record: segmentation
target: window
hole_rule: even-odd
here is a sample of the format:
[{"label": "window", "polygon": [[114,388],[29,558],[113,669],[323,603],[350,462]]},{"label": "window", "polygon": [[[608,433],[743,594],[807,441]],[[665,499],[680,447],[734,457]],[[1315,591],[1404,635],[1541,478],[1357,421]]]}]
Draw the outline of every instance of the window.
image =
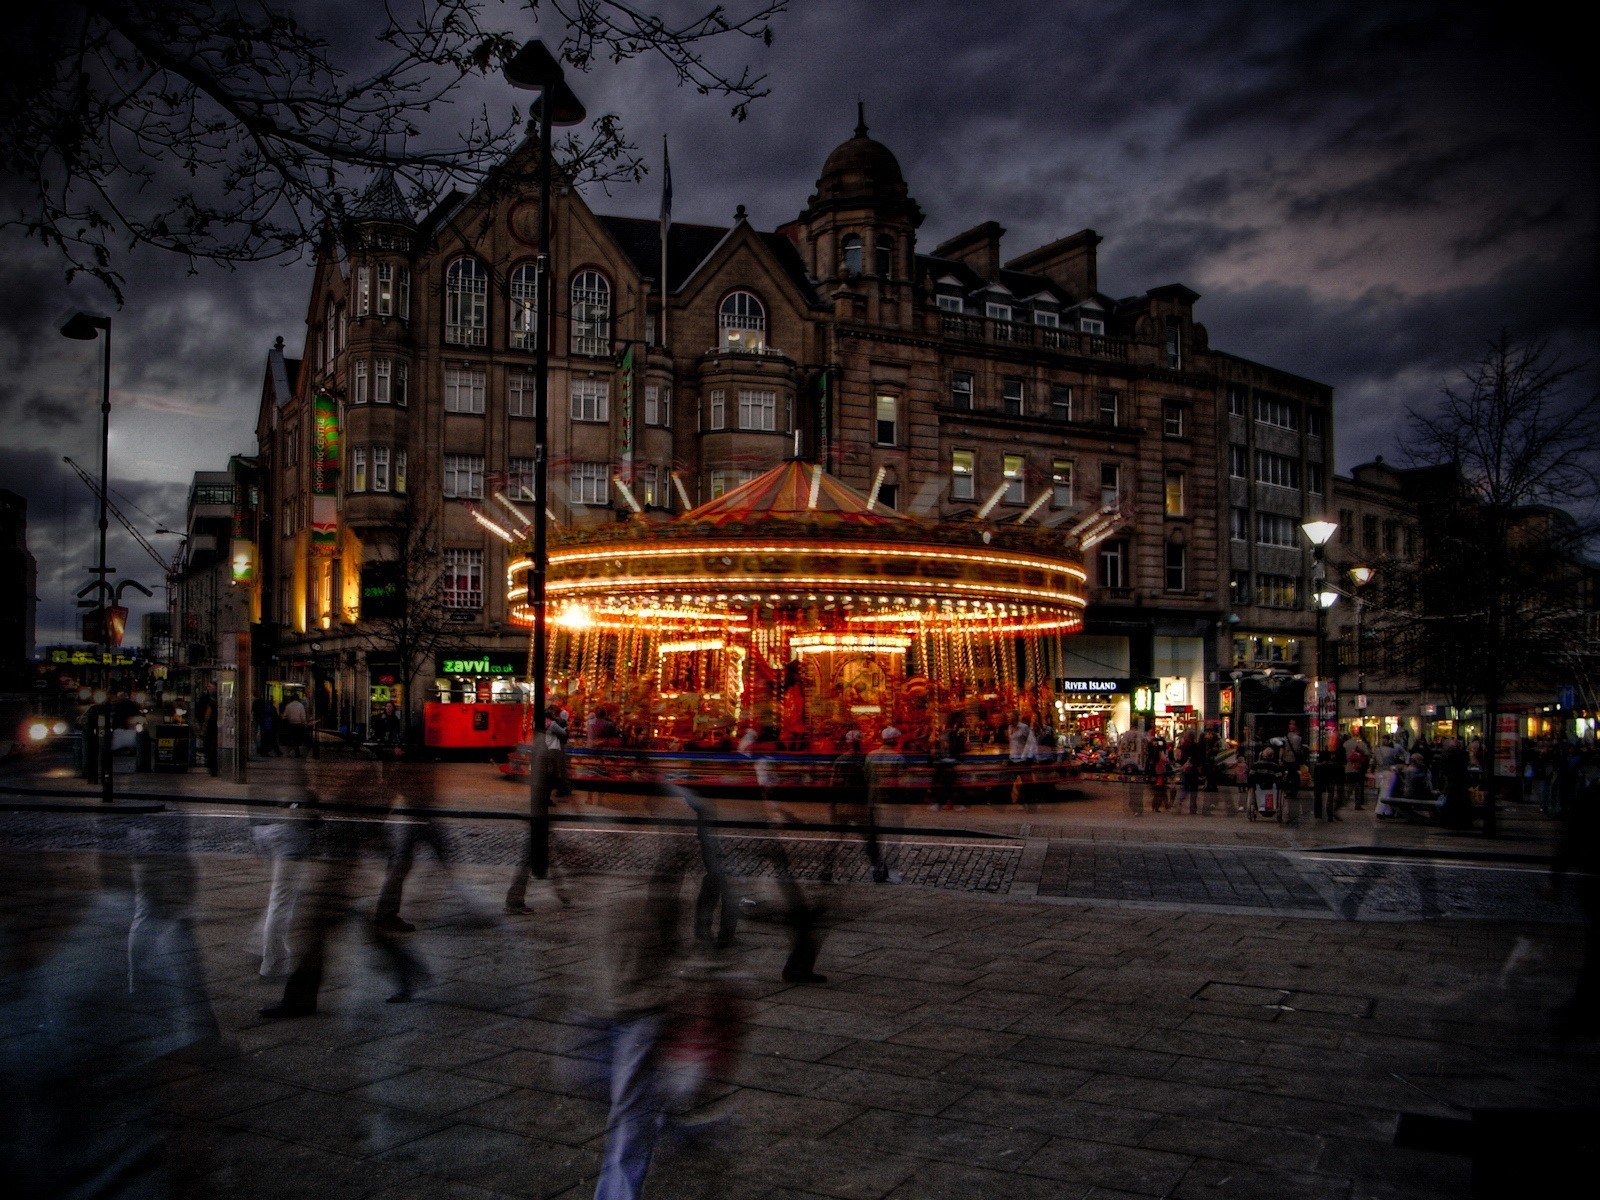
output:
[{"label": "window", "polygon": [[1060,508],[1071,507],[1074,502],[1074,463],[1069,459],[1055,459],[1052,463],[1052,506]]},{"label": "window", "polygon": [[534,458],[512,457],[509,461],[506,492],[507,496],[514,500],[532,500],[534,493]]},{"label": "window", "polygon": [[985,307],[985,314],[987,318],[1009,322],[1012,318],[1012,307],[1006,304],[992,301],[987,301]]},{"label": "window", "polygon": [[1059,328],[1059,317],[1056,312],[1042,309],[1035,309],[1033,314],[1035,324],[1042,327]]},{"label": "window", "polygon": [[367,316],[371,310],[371,268],[365,264],[356,269],[356,316],[361,317]]},{"label": "window", "polygon": [[1228,411],[1230,415],[1243,416],[1247,415],[1247,398],[1246,391],[1243,387],[1235,386],[1230,386],[1227,391],[1227,399]]},{"label": "window", "polygon": [[1397,522],[1387,519],[1383,524],[1383,549],[1385,554],[1392,556],[1397,553],[1399,546],[1399,528]]},{"label": "window", "polygon": [[634,480],[632,485],[636,500],[645,507],[660,507],[664,505],[665,497],[659,482],[660,474],[655,464],[646,464],[636,467]]},{"label": "window", "polygon": [[1165,550],[1165,590],[1169,592],[1181,592],[1186,590],[1186,546],[1176,543],[1167,543]]},{"label": "window", "polygon": [[1368,551],[1376,553],[1379,547],[1379,521],[1377,517],[1372,515],[1365,515],[1363,519],[1363,548]]},{"label": "window", "polygon": [[608,504],[611,469],[609,462],[574,462],[571,467],[569,479],[569,504],[599,506]]},{"label": "window", "polygon": [[1181,322],[1174,318],[1168,318],[1165,324],[1165,346],[1166,364],[1169,369],[1176,370],[1182,369],[1182,331]]},{"label": "window", "polygon": [[372,490],[376,492],[388,492],[390,488],[390,451],[388,447],[373,447],[373,456]]},{"label": "window", "polygon": [[951,404],[953,408],[962,411],[970,411],[973,406],[973,377],[970,372],[953,372],[951,386]]},{"label": "window", "polygon": [[353,373],[351,401],[355,405],[364,405],[370,402],[368,371],[368,364],[366,360],[357,360],[353,366]]},{"label": "window", "polygon": [[1256,578],[1256,603],[1264,607],[1287,609],[1299,608],[1299,580],[1292,576],[1272,574],[1258,574]]},{"label": "window", "polygon": [[898,510],[898,483],[886,483],[880,485],[878,492],[878,505],[891,510]]},{"label": "window", "polygon": [[1296,521],[1292,517],[1264,512],[1257,512],[1257,541],[1263,545],[1293,548],[1298,545],[1298,530]]},{"label": "window", "polygon": [[671,425],[671,388],[650,384],[645,386],[644,420],[646,425],[667,427]]},{"label": "window", "polygon": [[1268,395],[1257,395],[1255,402],[1255,415],[1258,422],[1275,427],[1298,431],[1299,425],[1299,412],[1298,407],[1286,400]]},{"label": "window", "polygon": [[571,420],[583,422],[604,423],[609,421],[609,381],[586,379],[574,379],[571,384]]},{"label": "window", "polygon": [[849,234],[841,240],[841,261],[842,273],[847,276],[857,276],[862,273],[863,265],[862,241],[859,235]]},{"label": "window", "polygon": [[1306,420],[1306,431],[1309,437],[1321,438],[1325,436],[1325,415],[1322,409],[1308,407],[1305,412]]},{"label": "window", "polygon": [[444,551],[443,592],[444,608],[462,610],[482,609],[483,604],[483,551],[479,549],[448,549]]},{"label": "window", "polygon": [[1108,508],[1116,508],[1119,504],[1120,482],[1120,465],[1113,463],[1102,463],[1100,472],[1101,478],[1101,506]]},{"label": "window", "polygon": [[377,312],[379,316],[395,316],[401,319],[407,319],[409,314],[409,299],[410,277],[409,268],[395,266],[389,263],[380,263],[377,268]]},{"label": "window", "polygon": [[1002,401],[1003,411],[1006,415],[1021,416],[1024,411],[1024,380],[1017,378],[1005,378],[1002,382]]},{"label": "window", "polygon": [[1299,461],[1285,456],[1259,450],[1256,454],[1256,480],[1270,485],[1295,489],[1299,487]]},{"label": "window", "polygon": [[776,429],[776,392],[771,390],[740,389],[738,393],[739,415],[739,428],[746,430],[763,431],[772,431]]},{"label": "window", "polygon": [[936,297],[936,304],[939,309],[946,312],[961,313],[964,308],[961,296],[940,293]]},{"label": "window", "polygon": [[[1231,602],[1236,605],[1247,605],[1252,603],[1250,584],[1250,577],[1248,571],[1231,571],[1229,575],[1229,586]],[[1236,638],[1236,660],[1242,660],[1242,654],[1237,648]]]},{"label": "window", "polygon": [[1081,332],[1096,336],[1104,336],[1105,328],[1103,320],[1089,317],[1079,317],[1079,328]]},{"label": "window", "polygon": [[1051,389],[1051,418],[1060,421],[1072,421],[1073,409],[1073,392],[1071,387],[1066,385],[1053,385]]},{"label": "window", "polygon": [[460,258],[450,264],[446,273],[445,340],[449,343],[477,346],[483,346],[486,340],[487,274],[474,258]]},{"label": "window", "polygon": [[481,499],[483,495],[483,482],[484,460],[482,456],[448,455],[444,455],[444,470],[442,483],[443,495],[447,498]]},{"label": "window", "polygon": [[897,445],[898,423],[897,418],[898,398],[891,395],[880,395],[876,397],[875,414],[875,441],[881,445]]},{"label": "window", "polygon": [[350,492],[359,493],[367,490],[367,483],[366,450],[362,447],[356,447],[351,449],[350,466]]},{"label": "window", "polygon": [[719,310],[719,348],[725,351],[749,353],[761,353],[765,347],[766,316],[762,304],[755,295],[747,291],[734,291],[723,300]]},{"label": "window", "polygon": [[1003,458],[1003,476],[1008,481],[1004,495],[1004,502],[1018,504],[1024,503],[1026,498],[1024,474],[1025,468],[1025,456],[1018,454],[1005,454]]},{"label": "window", "polygon": [[1338,519],[1339,530],[1338,535],[1342,545],[1349,546],[1353,544],[1354,536],[1354,524],[1355,520],[1353,510],[1340,509]]},{"label": "window", "polygon": [[975,454],[972,450],[951,450],[951,499],[956,500],[971,500],[975,498]]},{"label": "window", "polygon": [[1236,478],[1246,478],[1248,474],[1248,452],[1245,446],[1230,444],[1228,448],[1229,454],[1229,475]]},{"label": "window", "polygon": [[1165,474],[1165,486],[1164,493],[1165,515],[1169,517],[1183,517],[1185,513],[1185,472],[1169,470]]},{"label": "window", "polygon": [[1166,401],[1163,406],[1163,430],[1166,437],[1181,438],[1185,436],[1186,422],[1186,406],[1181,403],[1173,401]]},{"label": "window", "polygon": [[513,369],[507,373],[507,410],[510,417],[533,417],[535,413],[536,387],[533,375],[529,372]]},{"label": "window", "polygon": [[376,403],[391,404],[393,395],[392,379],[393,365],[391,360],[384,358],[374,360],[373,398]]},{"label": "window", "polygon": [[712,389],[709,393],[708,406],[709,410],[707,423],[709,429],[718,430],[725,428],[725,391],[721,389]]},{"label": "window", "polygon": [[1324,467],[1319,464],[1311,463],[1306,465],[1306,483],[1307,491],[1313,494],[1320,495],[1324,493]]},{"label": "window", "polygon": [[486,373],[484,369],[475,367],[447,367],[444,372],[444,411],[451,413],[482,414],[485,410]]},{"label": "window", "polygon": [[1100,585],[1109,589],[1122,589],[1128,587],[1128,543],[1123,539],[1113,539],[1101,543],[1099,553]]},{"label": "window", "polygon": [[875,274],[886,279],[893,275],[896,244],[895,238],[889,234],[877,232],[874,241]]},{"label": "window", "polygon": [[1099,420],[1101,424],[1114,426],[1119,424],[1119,394],[1114,391],[1100,391],[1099,396]]},{"label": "window", "polygon": [[595,356],[610,356],[610,286],[606,279],[596,271],[583,271],[574,276],[571,287],[571,308],[570,327],[571,353]]},{"label": "window", "polygon": [[1237,541],[1247,541],[1249,536],[1248,509],[1240,507],[1231,507],[1230,512],[1230,539]]},{"label": "window", "polygon": [[715,499],[755,477],[757,472],[750,470],[719,469],[710,472],[710,498]]},{"label": "window", "polygon": [[405,449],[397,449],[394,453],[394,492],[402,494],[407,491],[407,479],[406,475],[407,455]]},{"label": "window", "polygon": [[1416,551],[1415,546],[1415,530],[1409,526],[1403,528],[1403,557],[1409,560],[1415,558]]},{"label": "window", "polygon": [[537,346],[538,327],[537,310],[537,289],[538,267],[533,264],[524,264],[512,271],[508,285],[508,314],[509,343],[513,349],[534,350]]}]

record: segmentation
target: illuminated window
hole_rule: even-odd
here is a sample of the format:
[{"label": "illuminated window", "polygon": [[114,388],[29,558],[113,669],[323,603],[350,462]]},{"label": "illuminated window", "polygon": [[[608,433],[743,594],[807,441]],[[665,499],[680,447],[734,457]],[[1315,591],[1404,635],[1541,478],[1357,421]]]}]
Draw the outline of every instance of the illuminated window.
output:
[{"label": "illuminated window", "polygon": [[445,340],[449,343],[482,347],[486,341],[487,294],[487,273],[475,259],[464,257],[451,262],[446,273]]},{"label": "illuminated window", "polygon": [[515,349],[532,350],[536,348],[538,331],[537,314],[537,267],[531,263],[516,268],[510,275],[508,289],[510,345]]},{"label": "illuminated window", "polygon": [[1074,502],[1074,465],[1071,460],[1055,459],[1052,464],[1052,506],[1064,508],[1072,506]]},{"label": "illuminated window", "polygon": [[1020,504],[1025,502],[1025,456],[1018,454],[1005,454],[1003,458],[1003,477],[1008,481],[1003,499],[1008,503]]},{"label": "illuminated window", "polygon": [[875,416],[875,439],[878,445],[898,445],[898,398],[891,395],[880,395],[876,397]]},{"label": "illuminated window", "polygon": [[410,273],[408,268],[382,263],[377,266],[377,312],[379,316],[395,316],[401,319],[407,319],[409,314]]},{"label": "illuminated window", "polygon": [[451,413],[482,414],[485,410],[486,372],[480,367],[446,367],[444,371],[444,410]]},{"label": "illuminated window", "polygon": [[571,353],[576,354],[598,356],[610,356],[611,289],[607,280],[596,271],[583,271],[574,276],[571,287],[571,312],[570,325]]},{"label": "illuminated window", "polygon": [[1185,472],[1168,470],[1165,474],[1165,484],[1164,495],[1165,515],[1169,517],[1181,517],[1185,515]]},{"label": "illuminated window", "polygon": [[371,310],[371,267],[363,265],[356,270],[356,314],[359,318],[369,314]]},{"label": "illuminated window", "polygon": [[373,453],[372,490],[376,492],[388,492],[390,488],[390,451],[388,447],[373,447]]},{"label": "illuminated window", "polygon": [[765,348],[766,315],[762,304],[755,295],[747,291],[734,291],[723,300],[719,310],[719,345],[722,350],[746,353],[761,353]]},{"label": "illuminated window", "polygon": [[365,448],[357,447],[351,449],[350,468],[350,484],[349,491],[359,493],[367,490],[367,458]]},{"label": "illuminated window", "polygon": [[407,476],[406,472],[407,456],[405,449],[397,449],[394,453],[394,492],[404,494],[407,489]]},{"label": "illuminated window", "polygon": [[951,451],[951,499],[956,500],[971,500],[975,498],[975,451],[955,449]]},{"label": "illuminated window", "polygon": [[1284,609],[1296,609],[1300,607],[1299,588],[1299,580],[1292,576],[1272,574],[1258,574],[1256,578],[1256,603],[1264,607]]},{"label": "illuminated window", "polygon": [[443,586],[443,604],[446,609],[474,610],[483,608],[483,551],[479,549],[448,549],[444,551]]}]

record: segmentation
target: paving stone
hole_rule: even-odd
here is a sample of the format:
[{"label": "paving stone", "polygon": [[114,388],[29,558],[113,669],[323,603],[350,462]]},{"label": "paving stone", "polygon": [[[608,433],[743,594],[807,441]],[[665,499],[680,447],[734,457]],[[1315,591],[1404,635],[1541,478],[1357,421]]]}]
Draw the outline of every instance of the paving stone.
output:
[{"label": "paving stone", "polygon": [[420,1068],[401,1075],[393,1076],[345,1094],[381,1105],[438,1117],[480,1104],[506,1092],[508,1086],[428,1068]]},{"label": "paving stone", "polygon": [[386,1165],[439,1176],[478,1187],[524,1195],[553,1196],[598,1171],[598,1154],[589,1150],[562,1146],[469,1124],[457,1124],[387,1151],[380,1157]]},{"label": "paving stone", "polygon": [[941,1116],[1010,1128],[1027,1128],[1051,1135],[1134,1146],[1138,1144],[1163,1119],[1155,1115],[1060,1097],[980,1088],[974,1090],[941,1112]]},{"label": "paving stone", "polygon": [[843,1154],[836,1143],[795,1137],[775,1139],[762,1153],[734,1162],[730,1168],[738,1175],[749,1176],[778,1187],[845,1200],[876,1200],[887,1195],[917,1171],[922,1164],[914,1158],[852,1143]]},{"label": "paving stone", "polygon": [[1166,1115],[1157,1119],[1138,1143],[1140,1147],[1263,1167],[1303,1172],[1317,1171],[1324,1151],[1323,1139],[1272,1125],[1262,1126],[1241,1124],[1227,1119],[1228,1113],[1206,1114]]},{"label": "paving stone", "polygon": [[1084,1194],[1085,1189],[1075,1191],[1066,1186],[1062,1180],[1022,1175],[1012,1172],[990,1170],[947,1163],[919,1162],[916,1172],[889,1195],[889,1200],[1019,1200],[1064,1200]]},{"label": "paving stone", "polygon": [[871,1111],[846,1123],[832,1133],[829,1140],[870,1147],[892,1147],[901,1154],[993,1168],[1015,1169],[1020,1160],[1046,1143],[1047,1137],[1034,1131],[973,1124],[969,1122],[878,1111]]},{"label": "paving stone", "polygon": [[433,1132],[441,1126],[437,1120],[415,1113],[367,1102],[350,1094],[333,1096],[312,1092],[303,1092],[229,1117],[227,1121],[258,1133],[343,1154],[364,1157]]},{"label": "paving stone", "polygon": [[970,1084],[908,1077],[871,1070],[849,1070],[832,1077],[815,1093],[836,1101],[863,1107],[923,1115],[936,1115],[972,1090]]},{"label": "paving stone", "polygon": [[1190,1156],[1056,1136],[1017,1168],[1024,1173],[1155,1195],[1167,1195],[1185,1176],[1194,1160]]},{"label": "paving stone", "polygon": [[959,1057],[958,1053],[895,1044],[890,1041],[856,1041],[821,1060],[830,1065],[876,1072],[924,1077],[937,1071]]},{"label": "paving stone", "polygon": [[603,1135],[607,1124],[609,1105],[602,1097],[580,1097],[516,1087],[481,1103],[453,1113],[455,1120],[571,1146],[582,1146]]},{"label": "paving stone", "polygon": [[889,1039],[892,1043],[960,1054],[996,1053],[1012,1046],[1022,1039],[1020,1034],[1005,1033],[928,1021],[924,1021],[894,1034]]},{"label": "paving stone", "polygon": [[1349,1179],[1282,1171],[1266,1170],[1203,1159],[1198,1160],[1170,1194],[1177,1200],[1323,1200],[1352,1200],[1353,1186]]}]

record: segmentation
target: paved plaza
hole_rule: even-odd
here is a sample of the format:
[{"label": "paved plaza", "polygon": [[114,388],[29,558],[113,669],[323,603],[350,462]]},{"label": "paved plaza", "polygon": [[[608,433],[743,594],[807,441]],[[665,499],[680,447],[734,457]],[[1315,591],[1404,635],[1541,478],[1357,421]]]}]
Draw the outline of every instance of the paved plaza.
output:
[{"label": "paved plaza", "polygon": [[[1428,831],[1254,827],[1239,818],[1129,817],[1110,795],[1033,812],[905,813],[886,844],[900,883],[873,886],[856,840],[836,851],[834,883],[819,882],[831,838],[811,832],[785,842],[793,869],[825,911],[819,985],[780,982],[788,932],[777,920],[768,834],[741,829],[725,836],[730,871],[753,902],[724,961],[748,1007],[741,1050],[690,1114],[695,1135],[669,1130],[646,1189],[649,1197],[935,1197],[1428,1198],[1467,1194],[1468,1159],[1393,1145],[1400,1113],[1459,1118],[1487,1106],[1558,1108],[1593,1102],[1600,1046],[1551,1038],[1543,1012],[1569,992],[1582,941],[1574,905],[1545,895],[1544,841],[1530,826],[1496,849]],[[40,1061],[35,1042],[105,1066],[73,1101],[72,1121],[158,1138],[167,1193],[202,1196],[589,1197],[608,1119],[602,1067],[608,1039],[589,1002],[607,950],[598,914],[616,891],[637,888],[667,838],[689,849],[686,830],[571,822],[556,829],[556,856],[569,904],[535,883],[529,916],[501,916],[499,903],[521,843],[516,821],[446,819],[449,873],[424,855],[406,887],[403,914],[419,927],[405,941],[431,973],[410,1004],[385,1004],[390,988],[366,934],[383,867],[380,840],[358,864],[355,915],[336,942],[317,1015],[283,1022],[257,1016],[282,993],[249,952],[269,886],[240,806],[172,803],[153,813],[0,812],[1,913],[10,954],[6,1062]],[[164,999],[133,1001],[125,988],[133,891],[121,881],[126,863],[192,867],[194,949],[155,952]],[[66,1044],[21,1020],[41,993],[73,1028]],[[628,814],[629,801],[595,797],[572,817]],[[207,796],[215,781],[190,775],[179,784]]]}]

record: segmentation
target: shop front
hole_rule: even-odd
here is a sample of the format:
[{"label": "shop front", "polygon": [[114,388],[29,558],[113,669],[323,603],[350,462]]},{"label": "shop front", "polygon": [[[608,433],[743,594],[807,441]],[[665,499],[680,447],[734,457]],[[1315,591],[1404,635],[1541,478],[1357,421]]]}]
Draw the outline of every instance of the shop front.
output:
[{"label": "shop front", "polygon": [[1056,677],[1055,682],[1055,728],[1067,738],[1067,745],[1075,750],[1114,745],[1119,735],[1130,727],[1133,711],[1133,686],[1131,678],[1101,677]]},{"label": "shop front", "polygon": [[430,698],[423,706],[424,744],[434,750],[491,752],[509,750],[523,740],[531,688],[523,676],[527,670],[526,654],[494,650],[462,649],[438,652]]}]

